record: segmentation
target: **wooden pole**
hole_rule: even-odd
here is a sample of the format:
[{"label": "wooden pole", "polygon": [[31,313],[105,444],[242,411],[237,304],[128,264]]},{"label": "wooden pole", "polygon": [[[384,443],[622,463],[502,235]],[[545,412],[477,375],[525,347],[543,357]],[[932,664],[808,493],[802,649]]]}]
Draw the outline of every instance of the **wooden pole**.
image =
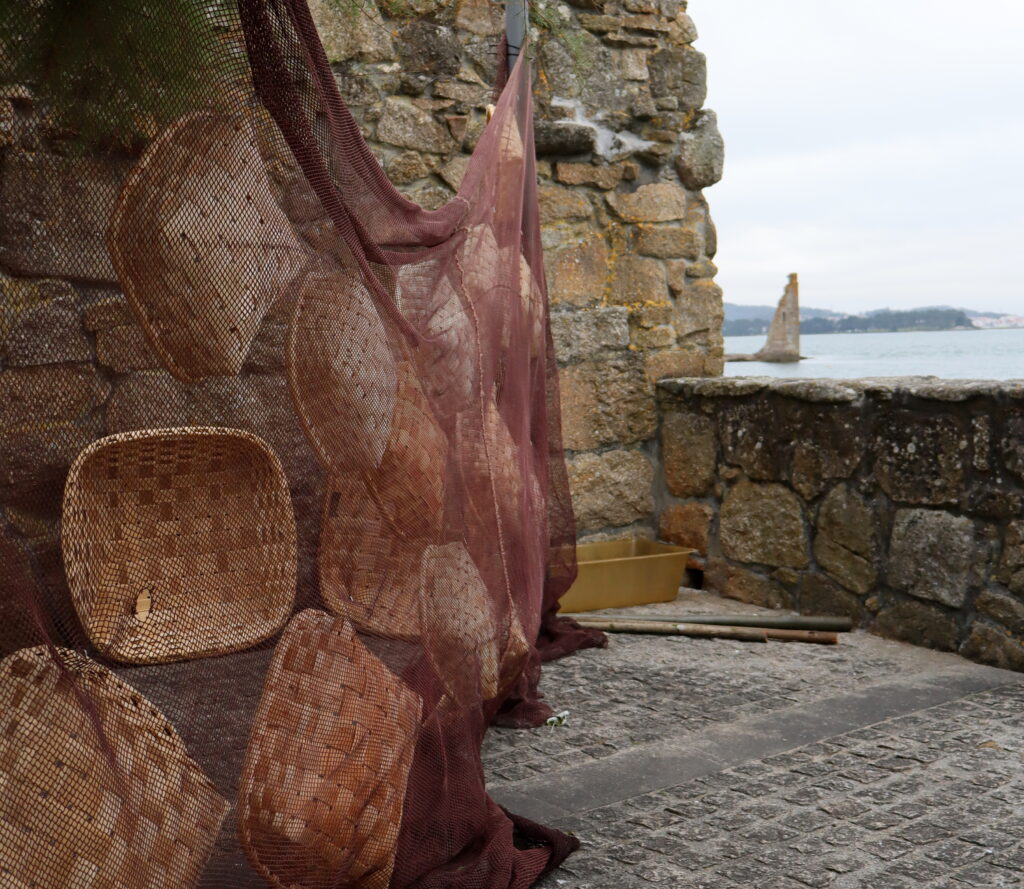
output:
[{"label": "wooden pole", "polygon": [[796,630],[752,627],[713,625],[649,619],[638,620],[606,618],[575,618],[581,626],[613,632],[644,634],[677,635],[699,638],[720,638],[754,642],[779,641],[791,641],[833,645],[838,643],[837,633],[814,630]]},{"label": "wooden pole", "polygon": [[850,618],[840,617],[763,614],[695,615],[683,614],[669,614],[629,617],[611,614],[598,616],[588,613],[569,613],[563,615],[577,620],[584,619],[626,619],[638,621],[679,622],[696,624],[757,627],[796,630],[813,630],[846,632],[852,630],[853,623]]},{"label": "wooden pole", "polygon": [[719,638],[755,642],[767,642],[766,631],[756,628],[701,625],[675,622],[617,619],[580,618],[576,621],[582,626],[613,632],[667,635],[681,635],[700,638]]}]

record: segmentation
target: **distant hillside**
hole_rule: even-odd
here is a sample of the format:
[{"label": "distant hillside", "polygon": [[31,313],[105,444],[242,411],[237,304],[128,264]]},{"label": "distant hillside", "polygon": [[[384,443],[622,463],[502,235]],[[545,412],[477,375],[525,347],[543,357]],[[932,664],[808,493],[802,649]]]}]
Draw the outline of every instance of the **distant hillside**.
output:
[{"label": "distant hillside", "polygon": [[[877,310],[861,315],[845,315],[827,310],[801,308],[801,332],[809,334],[848,332],[888,332],[895,331],[968,329],[989,324],[975,324],[964,310],[942,307],[930,307],[903,311]],[[765,335],[775,309],[768,306],[745,306],[725,303],[724,336]],[[989,317],[994,313],[972,313],[976,318]]]},{"label": "distant hillside", "polygon": [[974,328],[974,324],[963,311],[954,309],[942,309],[932,308],[901,311],[878,311],[865,316],[851,315],[836,319],[809,319],[800,323],[801,333],[812,334],[822,333],[865,332],[931,331]]},{"label": "distant hillside", "polygon": [[[757,320],[770,322],[775,312],[775,306],[747,305],[735,304],[727,302],[724,305],[726,321],[735,320]],[[839,313],[831,310],[823,310],[807,307],[801,307],[801,318],[836,318],[843,317],[843,313]]]}]

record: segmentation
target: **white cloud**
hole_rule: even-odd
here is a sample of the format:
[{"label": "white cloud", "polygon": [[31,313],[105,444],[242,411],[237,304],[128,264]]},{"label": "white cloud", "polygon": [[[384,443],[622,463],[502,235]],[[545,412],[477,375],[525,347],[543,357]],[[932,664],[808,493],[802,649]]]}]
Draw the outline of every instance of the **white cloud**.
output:
[{"label": "white cloud", "polygon": [[1004,0],[978,0],[969,7],[944,0],[867,0],[842,6],[811,0],[766,4],[761,0],[694,0],[690,5],[709,64],[709,106],[716,109],[727,145],[726,178],[707,194],[719,229],[719,278],[730,302],[773,302],[790,270],[800,272],[806,304],[847,310],[946,303],[1011,312],[1024,312],[1024,265],[1017,260],[1024,231],[1024,38],[1024,6]]}]

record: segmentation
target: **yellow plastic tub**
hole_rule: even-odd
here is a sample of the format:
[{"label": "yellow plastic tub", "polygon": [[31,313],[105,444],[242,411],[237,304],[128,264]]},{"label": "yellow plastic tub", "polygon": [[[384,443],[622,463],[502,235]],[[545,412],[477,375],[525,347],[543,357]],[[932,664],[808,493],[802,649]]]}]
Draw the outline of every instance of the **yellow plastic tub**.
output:
[{"label": "yellow plastic tub", "polygon": [[673,600],[683,579],[688,556],[695,550],[641,538],[633,538],[577,545],[578,576],[573,585],[560,601],[561,612],[579,612],[610,608],[618,608]]}]

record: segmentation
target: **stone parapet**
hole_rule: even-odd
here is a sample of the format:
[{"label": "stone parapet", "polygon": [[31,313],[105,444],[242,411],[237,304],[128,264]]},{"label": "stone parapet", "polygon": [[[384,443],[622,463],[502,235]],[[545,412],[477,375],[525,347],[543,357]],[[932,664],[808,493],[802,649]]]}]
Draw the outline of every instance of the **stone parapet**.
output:
[{"label": "stone parapet", "polygon": [[655,480],[655,505],[662,539],[686,545],[704,544],[706,588],[754,604],[797,609],[800,613],[848,615],[873,633],[959,653],[976,660],[1024,671],[1024,381],[960,381],[923,377],[834,380],[754,378],[663,379],[658,392],[659,441],[654,457],[663,470]]}]

